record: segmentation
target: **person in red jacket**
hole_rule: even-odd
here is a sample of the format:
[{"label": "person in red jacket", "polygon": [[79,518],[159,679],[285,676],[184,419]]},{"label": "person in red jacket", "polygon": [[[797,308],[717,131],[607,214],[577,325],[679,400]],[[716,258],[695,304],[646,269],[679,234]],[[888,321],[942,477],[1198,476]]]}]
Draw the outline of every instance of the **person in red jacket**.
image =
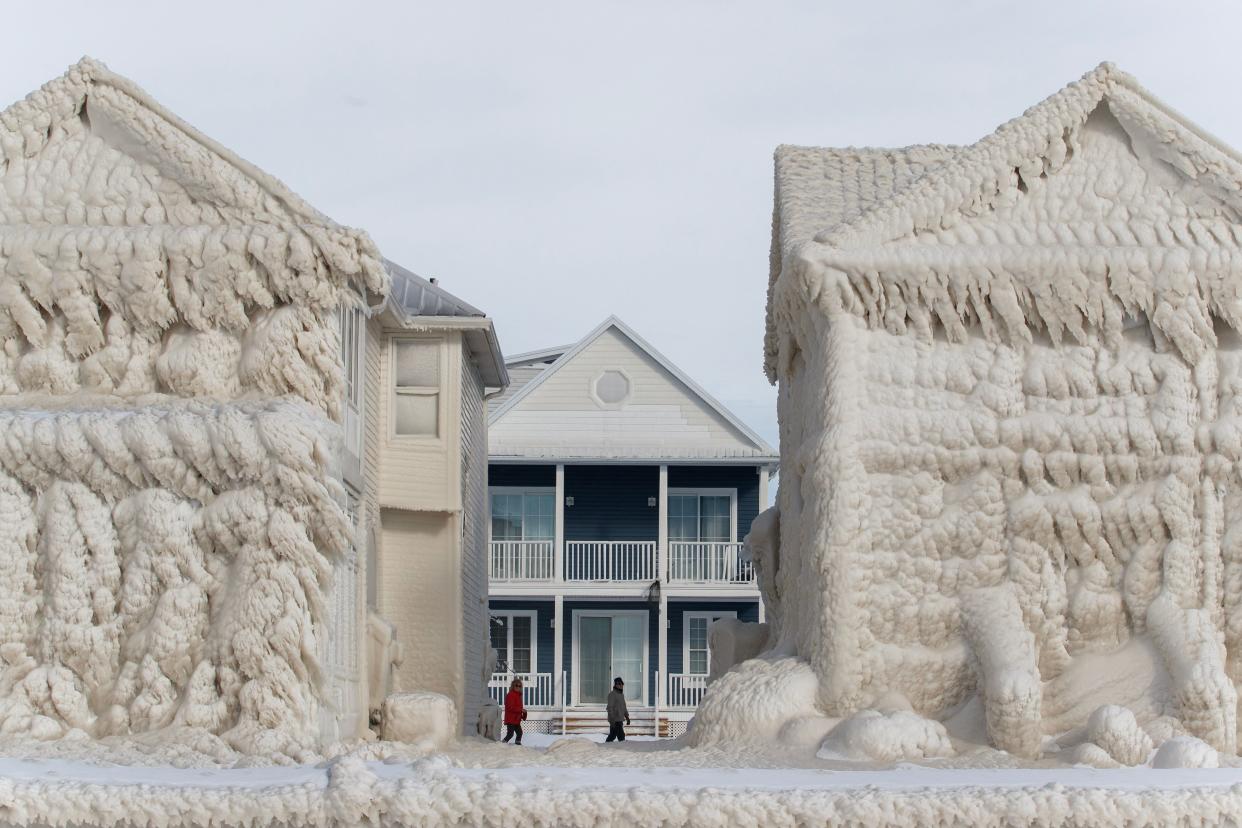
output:
[{"label": "person in red jacket", "polygon": [[506,734],[502,740],[506,743],[516,735],[515,745],[522,745],[522,723],[527,717],[527,713],[524,707],[522,695],[523,684],[520,678],[515,677],[505,698],[504,707],[504,723],[506,727]]}]

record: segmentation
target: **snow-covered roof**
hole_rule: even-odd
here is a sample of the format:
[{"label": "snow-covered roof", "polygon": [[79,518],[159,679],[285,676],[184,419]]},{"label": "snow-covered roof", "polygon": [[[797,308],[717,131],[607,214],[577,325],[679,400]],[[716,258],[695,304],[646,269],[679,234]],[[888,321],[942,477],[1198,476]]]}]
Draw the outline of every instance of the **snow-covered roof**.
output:
[{"label": "snow-covered roof", "polygon": [[[1128,75],[1107,62],[970,147],[922,146],[900,150],[779,148],[776,153],[776,192],[765,362],[770,379],[775,377],[782,288],[825,310],[857,314],[873,327],[930,336],[931,325],[942,326],[950,338],[960,338],[971,325],[998,339],[1026,342],[1037,328],[1058,342],[1067,335],[1080,341],[1093,329],[1117,337],[1124,317],[1142,312],[1189,358],[1213,340],[1211,315],[1242,328],[1242,226],[1242,157],[1152,96]],[[1118,137],[1083,151],[1089,121],[1099,135]]]},{"label": "snow-covered roof", "polygon": [[486,314],[447,291],[436,282],[424,278],[389,260],[385,260],[392,280],[389,299],[411,316],[443,316],[484,317]]},{"label": "snow-covered roof", "polygon": [[[750,428],[619,318],[612,315],[572,346],[545,349],[515,356],[509,362],[513,386],[489,411],[491,459],[633,462],[659,459],[704,462],[776,462],[778,453]],[[607,370],[625,373],[627,385],[641,388],[634,399],[616,407],[592,400],[591,381]],[[689,422],[682,405],[690,406],[694,422]],[[615,340],[606,347],[602,341],[607,335]]]},{"label": "snow-covered roof", "polygon": [[407,328],[427,327],[430,320],[435,320],[443,328],[456,328],[462,331],[467,345],[479,366],[484,384],[492,388],[506,388],[510,381],[493,322],[485,313],[449,292],[432,280],[426,279],[389,260],[385,260],[391,280],[391,285],[386,306],[400,325]]},{"label": "snow-covered roof", "polygon": [[[387,290],[387,276],[377,249],[365,232],[343,227],[322,214],[277,180],[181,120],[132,82],[88,57],[0,114],[0,169],[7,168],[5,178],[25,177],[25,188],[8,187],[8,198],[0,198],[1,267],[8,275],[27,276],[36,259],[54,269],[48,258],[76,248],[87,271],[110,271],[118,261],[130,267],[152,260],[155,250],[209,270],[213,261],[249,256],[267,269],[277,289],[309,303],[336,303],[335,290],[324,290],[316,283],[352,279],[378,295]],[[231,262],[231,270],[249,272]]]}]

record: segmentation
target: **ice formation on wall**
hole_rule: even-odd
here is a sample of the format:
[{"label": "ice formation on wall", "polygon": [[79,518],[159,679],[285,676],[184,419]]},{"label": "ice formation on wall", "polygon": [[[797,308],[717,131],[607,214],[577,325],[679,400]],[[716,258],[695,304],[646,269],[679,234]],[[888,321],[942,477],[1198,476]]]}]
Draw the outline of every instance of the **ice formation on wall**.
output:
[{"label": "ice formation on wall", "polygon": [[317,637],[323,635],[323,598],[332,560],[351,540],[334,467],[342,382],[335,309],[358,292],[386,290],[383,262],[365,234],[335,225],[275,181],[184,124],[123,78],[87,58],[0,116],[0,524],[0,733],[54,738],[76,730],[97,737],[184,726],[217,733],[238,750],[290,756],[304,755],[316,739]]},{"label": "ice formation on wall", "polygon": [[[815,707],[822,716],[846,717],[896,693],[920,716],[947,721],[980,703],[990,743],[1021,756],[1039,756],[1049,736],[1080,729],[1101,704],[1119,705],[1093,728],[1099,755],[1129,764],[1149,746],[1119,720],[1168,721],[1219,751],[1237,752],[1239,683],[1242,679],[1242,337],[1242,158],[1181,119],[1113,67],[1104,65],[971,147],[916,147],[906,151],[782,148],[777,155],[777,204],[767,350],[769,376],[779,382],[782,468],[778,510],[757,523],[751,539],[771,630],[769,672],[793,657],[806,661],[817,679]],[[710,688],[704,710],[729,690],[728,675]]]}]

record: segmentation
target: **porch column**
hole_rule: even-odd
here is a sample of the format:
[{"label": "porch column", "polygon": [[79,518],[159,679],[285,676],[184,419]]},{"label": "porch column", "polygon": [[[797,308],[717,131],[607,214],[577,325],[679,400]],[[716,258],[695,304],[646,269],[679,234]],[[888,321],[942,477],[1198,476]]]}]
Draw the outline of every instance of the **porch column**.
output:
[{"label": "porch column", "polygon": [[[758,495],[759,499],[759,512],[763,511],[769,507],[769,470],[767,466],[758,467],[759,483]],[[749,527],[745,527],[743,534],[749,531]]]},{"label": "porch column", "polygon": [[664,711],[667,707],[668,665],[668,600],[665,592],[661,589],[659,607],[658,654],[658,678],[656,692],[659,709]]},{"label": "porch column", "polygon": [[669,573],[668,515],[668,464],[661,464],[659,468],[658,499],[658,542],[657,546],[658,564],[658,577],[661,582],[667,582]]},{"label": "porch column", "polygon": [[[564,578],[564,551],[565,547],[564,530],[565,491],[564,474],[565,468],[564,464],[557,464],[555,470],[554,548],[554,582],[563,584]],[[559,649],[558,650],[558,666],[560,662]],[[560,599],[558,597],[558,608]]]},{"label": "porch column", "polygon": [[553,684],[556,694],[556,705],[559,709],[563,706],[567,690],[562,684],[562,677],[564,673],[563,656],[563,596],[558,594],[554,598],[554,647]]},{"label": "porch column", "polygon": [[758,623],[765,623],[765,606],[761,595],[758,602]]}]

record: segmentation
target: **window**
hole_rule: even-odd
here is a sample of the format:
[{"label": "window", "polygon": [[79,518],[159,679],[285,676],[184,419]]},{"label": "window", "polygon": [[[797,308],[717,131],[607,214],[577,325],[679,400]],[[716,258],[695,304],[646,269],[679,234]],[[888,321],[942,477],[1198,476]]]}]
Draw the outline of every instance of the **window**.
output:
[{"label": "window", "polygon": [[705,490],[699,491],[679,490],[668,495],[669,540],[681,542],[713,542],[726,543],[733,542],[735,535],[735,514],[736,490]]},{"label": "window", "polygon": [[722,618],[736,618],[736,612],[688,612],[684,614],[685,632],[683,669],[686,674],[706,675],[710,668],[710,650],[708,638],[708,628],[713,622]]},{"label": "window", "polygon": [[628,378],[623,372],[616,370],[609,370],[604,372],[595,380],[595,393],[601,402],[610,405],[617,405],[623,402],[628,398],[630,391],[630,382]]},{"label": "window", "polygon": [[439,415],[441,372],[441,349],[439,340],[415,339],[393,339],[394,402],[393,407],[394,434],[400,436],[439,437]]},{"label": "window", "polygon": [[491,490],[491,541],[550,541],[554,539],[554,509],[555,491],[551,489],[528,489],[495,487]]},{"label": "window", "polygon": [[338,314],[344,384],[344,397],[342,414],[346,449],[357,458],[362,454],[364,365],[365,317],[361,308],[349,304],[340,306]]},{"label": "window", "polygon": [[528,674],[535,671],[537,666],[534,626],[537,615],[532,611],[515,611],[513,612],[493,612],[490,621],[491,645],[496,654],[496,672],[506,674]]}]

